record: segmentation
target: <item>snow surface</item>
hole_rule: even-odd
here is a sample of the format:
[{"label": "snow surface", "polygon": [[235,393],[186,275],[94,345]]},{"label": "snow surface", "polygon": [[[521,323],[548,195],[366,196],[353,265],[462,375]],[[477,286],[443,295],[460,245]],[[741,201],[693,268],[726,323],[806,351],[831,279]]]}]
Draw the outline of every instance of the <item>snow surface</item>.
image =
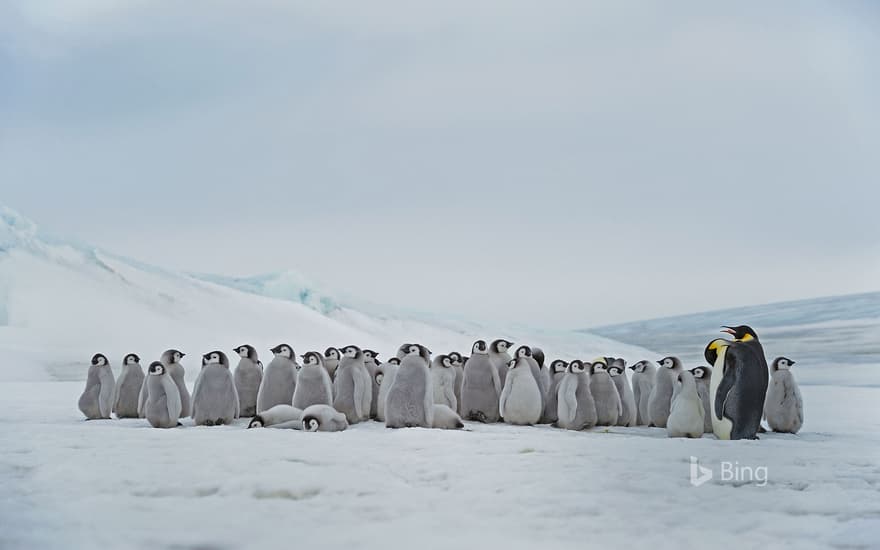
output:
[{"label": "snow surface", "polygon": [[[372,421],[339,433],[306,433],[274,429],[245,430],[245,418],[233,426],[153,429],[143,420],[84,421],[76,406],[91,355],[100,350],[116,365],[125,353],[138,352],[146,363],[170,346],[190,353],[184,360],[191,387],[200,353],[251,342],[266,359],[269,346],[288,341],[298,352],[351,343],[375,348],[386,358],[404,341],[421,341],[437,352],[469,349],[472,339],[500,337],[544,347],[550,359],[618,355],[634,360],[660,353],[587,333],[537,331],[519,327],[482,327],[476,324],[387,316],[340,305],[323,312],[314,302],[264,296],[259,283],[247,288],[163,270],[86,246],[42,236],[33,223],[0,207],[0,376],[5,414],[0,426],[0,548],[383,548],[573,548],[621,546],[739,548],[872,548],[880,542],[880,388],[874,367],[840,371],[819,364],[797,371],[805,401],[805,430],[799,435],[766,434],[760,441],[721,442],[707,436],[698,440],[666,439],[664,430],[645,428],[601,428],[577,433],[552,428],[470,424],[465,431],[409,429],[391,431]],[[722,461],[769,469],[767,484],[718,480]],[[691,455],[716,472],[716,479],[696,488],[689,482]]]}]

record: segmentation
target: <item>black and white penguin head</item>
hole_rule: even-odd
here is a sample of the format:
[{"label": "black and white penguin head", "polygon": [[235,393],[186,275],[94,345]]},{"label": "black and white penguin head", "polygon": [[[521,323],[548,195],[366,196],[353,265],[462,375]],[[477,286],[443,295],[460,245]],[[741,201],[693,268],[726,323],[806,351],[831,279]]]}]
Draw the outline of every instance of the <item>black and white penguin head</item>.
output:
[{"label": "black and white penguin head", "polygon": [[148,374],[152,376],[160,376],[165,374],[166,370],[165,366],[159,361],[153,361],[148,368]]},{"label": "black and white penguin head", "polygon": [[648,362],[644,360],[640,360],[634,364],[629,367],[632,370],[637,373],[643,373],[648,366]]},{"label": "black and white penguin head", "polygon": [[662,359],[658,362],[662,368],[673,369],[681,366],[680,360],[676,357],[669,356]]},{"label": "black and white penguin head", "polygon": [[245,344],[237,347],[234,351],[242,358],[251,360],[257,363],[258,359],[256,350],[253,346]]},{"label": "black and white penguin head", "polygon": [[303,418],[302,422],[304,431],[313,432],[317,432],[320,428],[320,420],[316,416],[310,415]]},{"label": "black and white penguin head", "polygon": [[361,349],[357,346],[351,345],[340,347],[340,351],[343,356],[354,359],[358,358],[363,357],[363,353]]},{"label": "black and white penguin head", "polygon": [[428,348],[420,344],[404,344],[399,351],[405,356],[419,356],[430,365],[431,361],[431,353]]},{"label": "black and white penguin head", "polygon": [[695,379],[702,380],[704,379],[708,381],[711,377],[711,368],[704,366],[699,366],[690,370]]},{"label": "black and white penguin head", "polygon": [[255,428],[263,428],[265,424],[264,419],[260,415],[256,415],[250,422],[247,427],[248,429]]},{"label": "black and white penguin head", "polygon": [[140,357],[136,354],[132,353],[125,356],[123,362],[124,365],[137,365],[140,361]]},{"label": "black and white penguin head", "polygon": [[463,360],[461,354],[457,352],[451,352],[447,354],[453,366],[459,366],[463,365]]},{"label": "black and white penguin head", "polygon": [[488,354],[488,349],[487,344],[485,340],[477,340],[472,347],[472,354]]},{"label": "black and white penguin head", "polygon": [[752,328],[746,325],[735,326],[737,327],[723,326],[721,332],[723,332],[732,335],[737,342],[746,342],[752,340],[758,341],[758,336]]},{"label": "black and white penguin head", "polygon": [[542,349],[535,347],[531,347],[531,351],[533,359],[535,359],[539,366],[542,370],[545,366],[545,355]]},{"label": "black and white penguin head", "polygon": [[620,376],[624,371],[619,365],[613,364],[612,366],[608,367],[607,372],[608,372],[610,376],[615,377]]},{"label": "black and white penguin head", "polygon": [[185,355],[185,354],[180,351],[176,349],[168,349],[161,355],[160,360],[164,364],[168,365],[172,364],[179,363]]},{"label": "black and white penguin head", "polygon": [[341,355],[339,350],[334,347],[328,347],[324,353],[324,358],[336,359],[340,359]]},{"label": "black and white penguin head", "polygon": [[689,371],[683,371],[677,374],[675,379],[675,383],[679,386],[686,385],[694,383],[694,379],[693,374]]},{"label": "black and white penguin head", "polygon": [[607,373],[608,371],[608,367],[605,358],[599,358],[590,364],[590,374]]},{"label": "black and white penguin head", "polygon": [[204,355],[202,359],[202,366],[213,365],[215,364],[223,366],[227,368],[229,367],[229,363],[228,358],[224,352],[217,350]]},{"label": "black and white penguin head", "polygon": [[773,361],[772,366],[772,371],[783,370],[790,370],[795,363],[796,362],[785,357],[778,357]]},{"label": "black and white penguin head", "polygon": [[363,352],[365,359],[374,361],[378,358],[379,354],[379,353],[373,350],[368,349],[364,349]]},{"label": "black and white penguin head", "polygon": [[269,350],[275,355],[285,357],[289,359],[294,359],[295,353],[293,349],[290,345],[284,344],[280,344]]},{"label": "black and white penguin head", "polygon": [[515,351],[514,357],[518,358],[525,357],[532,357],[532,349],[528,346],[522,345]]},{"label": "black and white penguin head", "polygon": [[627,362],[624,358],[612,358],[608,363],[609,367],[618,367],[622,371],[626,370]]},{"label": "black and white penguin head", "polygon": [[[491,351],[502,354],[507,352],[514,343],[503,339],[498,339],[492,342]],[[530,349],[528,353],[531,353]]]},{"label": "black and white penguin head", "polygon": [[321,354],[314,351],[310,351],[302,356],[304,365],[307,366],[323,366],[323,358]]},{"label": "black and white penguin head", "polygon": [[98,353],[93,356],[91,360],[91,365],[100,367],[105,366],[109,366],[109,362],[105,355]]},{"label": "black and white penguin head", "polygon": [[377,385],[381,386],[384,379],[384,373],[382,370],[378,370],[375,375],[374,378],[376,382]]},{"label": "black and white penguin head", "polygon": [[445,354],[441,354],[435,358],[435,362],[439,364],[443,368],[453,368],[453,362],[450,356]]},{"label": "black and white penguin head", "polygon": [[577,374],[581,374],[586,372],[586,368],[584,363],[579,360],[573,360],[568,364],[567,369],[567,373]]},{"label": "black and white penguin head", "polygon": [[551,374],[558,374],[566,372],[568,365],[566,361],[557,359],[553,361],[550,366]]},{"label": "black and white penguin head", "polygon": [[393,357],[388,359],[387,363],[394,365],[400,365],[400,359],[396,357]]},{"label": "black and white penguin head", "polygon": [[713,340],[709,343],[704,351],[704,357],[710,365],[715,365],[717,359],[720,352],[735,343],[729,340],[718,338]]}]

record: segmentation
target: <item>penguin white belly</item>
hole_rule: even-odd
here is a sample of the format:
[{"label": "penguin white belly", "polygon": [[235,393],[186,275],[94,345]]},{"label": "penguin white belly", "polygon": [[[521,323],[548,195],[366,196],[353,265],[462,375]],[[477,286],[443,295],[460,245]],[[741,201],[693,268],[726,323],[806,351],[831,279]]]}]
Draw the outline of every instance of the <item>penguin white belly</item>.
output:
[{"label": "penguin white belly", "polygon": [[715,412],[715,406],[717,391],[724,374],[724,367],[727,348],[723,348],[718,355],[715,362],[713,375],[710,382],[710,403],[713,431],[717,438],[723,440],[729,440],[731,436],[732,426],[732,421],[723,416],[719,421]]}]

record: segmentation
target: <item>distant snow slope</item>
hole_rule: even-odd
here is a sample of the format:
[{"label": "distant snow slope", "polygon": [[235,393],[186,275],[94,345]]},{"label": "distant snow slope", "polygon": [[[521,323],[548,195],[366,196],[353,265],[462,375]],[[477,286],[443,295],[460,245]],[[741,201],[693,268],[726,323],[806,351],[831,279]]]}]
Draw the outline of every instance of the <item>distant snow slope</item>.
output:
[{"label": "distant snow slope", "polygon": [[269,347],[288,341],[298,353],[352,344],[375,348],[386,358],[406,341],[421,341],[438,353],[453,350],[468,351],[474,339],[506,336],[515,341],[543,346],[552,356],[590,358],[600,354],[643,356],[646,351],[589,334],[540,332],[514,328],[488,327],[454,321],[433,323],[412,318],[375,315],[339,305],[330,294],[310,288],[306,278],[291,271],[279,276],[240,278],[182,274],[148,265],[85,245],[44,235],[34,223],[9,209],[0,207],[0,380],[82,379],[92,353],[103,352],[116,366],[125,353],[137,352],[146,360],[156,358],[165,348],[176,347],[189,354],[184,363],[193,377],[201,354],[218,348],[227,352],[241,343],[252,343],[264,358],[270,356]]}]

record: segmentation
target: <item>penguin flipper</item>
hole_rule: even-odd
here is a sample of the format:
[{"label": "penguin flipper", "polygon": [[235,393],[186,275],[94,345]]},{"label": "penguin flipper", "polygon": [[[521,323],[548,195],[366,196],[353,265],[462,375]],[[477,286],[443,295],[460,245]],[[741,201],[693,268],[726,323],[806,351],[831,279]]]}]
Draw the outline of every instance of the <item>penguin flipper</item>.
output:
[{"label": "penguin flipper", "polygon": [[737,365],[738,361],[736,355],[728,352],[725,362],[723,376],[716,393],[714,407],[714,413],[717,420],[724,419],[724,412],[728,397],[735,384],[737,376]]},{"label": "penguin flipper", "polygon": [[371,391],[371,388],[367,388],[363,382],[363,379],[359,376],[357,372],[352,372],[353,386],[353,401],[355,416],[359,419],[365,416],[363,408],[364,394],[367,391]]}]

